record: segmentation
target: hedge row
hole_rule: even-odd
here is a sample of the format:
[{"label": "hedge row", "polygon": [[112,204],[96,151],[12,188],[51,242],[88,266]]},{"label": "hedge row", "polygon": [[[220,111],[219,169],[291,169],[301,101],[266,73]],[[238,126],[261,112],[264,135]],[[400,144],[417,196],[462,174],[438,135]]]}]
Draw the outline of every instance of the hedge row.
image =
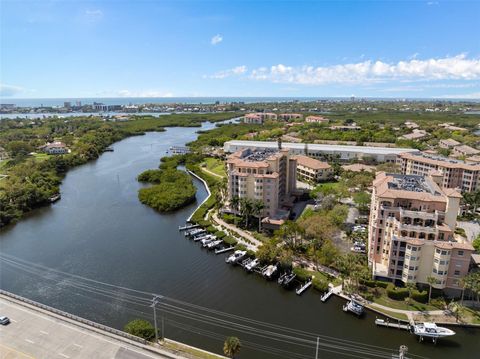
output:
[{"label": "hedge row", "polygon": [[[409,296],[409,292],[407,288],[397,288],[392,285],[394,284],[389,284],[387,288],[387,296],[392,299],[397,300],[403,300]],[[421,303],[427,303],[428,301],[428,293],[429,292],[425,291],[413,290],[411,298],[414,300]]]},{"label": "hedge row", "polygon": [[391,283],[387,282],[372,280],[360,280],[360,284],[373,288],[376,287],[387,288],[387,286]]}]

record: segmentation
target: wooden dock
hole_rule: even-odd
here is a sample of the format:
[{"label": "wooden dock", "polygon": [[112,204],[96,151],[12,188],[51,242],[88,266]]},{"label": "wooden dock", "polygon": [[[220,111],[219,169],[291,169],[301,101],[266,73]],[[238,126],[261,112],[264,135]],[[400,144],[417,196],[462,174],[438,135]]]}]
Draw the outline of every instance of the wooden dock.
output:
[{"label": "wooden dock", "polygon": [[326,302],[333,294],[334,292],[332,287],[328,292],[323,294],[320,299],[321,299],[322,302]]},{"label": "wooden dock", "polygon": [[411,327],[410,326],[409,324],[405,324],[398,321],[398,323],[392,322],[391,323],[388,319],[386,320],[381,319],[377,318],[376,320],[375,318],[375,324],[378,326],[380,326],[389,328],[393,328],[398,329],[405,330],[409,331]]},{"label": "wooden dock", "polygon": [[215,249],[215,254],[219,254],[231,251],[235,249],[235,247],[233,246],[230,247],[221,249]]},{"label": "wooden dock", "polygon": [[188,225],[188,224],[184,226],[179,226],[179,231],[181,231],[197,228],[201,226],[197,224],[192,224]]}]

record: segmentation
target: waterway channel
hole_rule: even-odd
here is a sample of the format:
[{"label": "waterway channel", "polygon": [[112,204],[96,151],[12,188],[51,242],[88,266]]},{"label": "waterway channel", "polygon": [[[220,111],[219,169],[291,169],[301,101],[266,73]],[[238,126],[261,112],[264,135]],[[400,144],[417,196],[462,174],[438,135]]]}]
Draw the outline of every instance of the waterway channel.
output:
[{"label": "waterway channel", "polygon": [[[99,159],[69,171],[61,187],[62,199],[53,205],[37,210],[18,223],[0,231],[0,248],[3,253],[48,267],[120,286],[156,293],[217,310],[304,331],[397,350],[400,345],[408,345],[410,353],[431,358],[473,358],[479,354],[479,330],[456,329],[457,335],[449,339],[440,340],[437,344],[419,343],[413,335],[397,330],[374,327],[374,313],[368,313],[362,320],[341,311],[341,299],[331,298],[327,304],[321,303],[317,292],[310,290],[300,297],[292,291],[283,290],[274,282],[268,282],[258,276],[225,264],[224,255],[216,255],[201,249],[199,245],[184,238],[178,228],[195,208],[195,204],[171,214],[160,214],[140,203],[136,193],[141,186],[135,177],[144,170],[157,167],[160,159],[172,145],[182,145],[196,138],[197,128],[168,128],[167,131],[127,138],[113,145],[114,152],[104,153]],[[79,294],[63,283],[57,283],[0,262],[0,288],[114,327],[121,328],[130,320],[140,316],[120,301]],[[236,333],[227,328],[208,326],[208,330],[218,333],[215,338],[191,327],[189,331],[171,325],[166,322],[165,336],[221,354],[224,337],[235,333],[246,343],[239,357],[258,359],[294,356],[270,349],[287,350],[311,358],[315,358],[315,348],[290,345],[286,337],[283,343],[256,336]],[[174,318],[170,313],[169,318],[201,329],[207,324],[183,318]],[[346,358],[333,351],[320,350],[319,358]],[[198,204],[206,197],[206,191],[196,179]],[[356,357],[372,357],[371,353],[349,353]],[[151,311],[147,308],[144,315],[152,321]],[[201,129],[211,129],[213,125],[205,122]],[[263,351],[259,350],[259,344],[270,346]]]}]

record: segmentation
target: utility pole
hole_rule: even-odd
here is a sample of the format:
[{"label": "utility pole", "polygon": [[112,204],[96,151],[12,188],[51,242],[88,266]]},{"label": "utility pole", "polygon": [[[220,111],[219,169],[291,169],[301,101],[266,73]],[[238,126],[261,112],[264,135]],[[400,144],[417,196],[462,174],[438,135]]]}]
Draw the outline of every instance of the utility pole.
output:
[{"label": "utility pole", "polygon": [[316,348],[316,350],[315,359],[318,359],[319,343],[319,337],[317,337]]},{"label": "utility pole", "polygon": [[158,343],[158,331],[157,326],[156,309],[156,304],[158,304],[159,303],[157,299],[158,299],[161,297],[157,295],[152,299],[152,303],[151,307],[153,308],[154,319],[155,335],[155,342]]},{"label": "utility pole", "polygon": [[401,345],[399,349],[399,359],[407,359],[406,355],[408,352],[408,347],[404,345]]}]

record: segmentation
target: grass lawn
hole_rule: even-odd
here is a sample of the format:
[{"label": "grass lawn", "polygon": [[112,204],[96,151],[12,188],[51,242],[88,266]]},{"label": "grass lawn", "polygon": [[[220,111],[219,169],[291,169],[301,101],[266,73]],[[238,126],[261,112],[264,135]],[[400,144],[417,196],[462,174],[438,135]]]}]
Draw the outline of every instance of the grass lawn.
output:
[{"label": "grass lawn", "polygon": [[207,359],[216,359],[221,358],[221,356],[211,353],[205,351],[199,350],[193,347],[186,345],[181,344],[183,343],[173,342],[169,340],[167,340],[163,342],[162,346],[171,350],[175,352],[179,352],[184,353],[188,355],[192,355],[196,358]]},{"label": "grass lawn", "polygon": [[40,162],[44,161],[49,158],[50,155],[49,155],[45,153],[35,153],[33,156],[35,160]]},{"label": "grass lawn", "polygon": [[225,177],[226,177],[226,174],[224,162],[218,159],[214,158],[206,158],[204,162],[205,164],[205,168],[214,173],[220,176]]},{"label": "grass lawn", "polygon": [[407,315],[400,313],[393,312],[386,310],[381,309],[374,307],[373,307],[375,310],[380,311],[384,314],[397,319],[401,320],[408,321],[408,319]]},{"label": "grass lawn", "polygon": [[390,307],[395,309],[408,310],[418,311],[435,310],[441,309],[432,305],[420,303],[412,299],[409,305],[404,301],[394,300],[388,297],[385,292],[378,298],[374,298],[374,302],[382,305]]}]

